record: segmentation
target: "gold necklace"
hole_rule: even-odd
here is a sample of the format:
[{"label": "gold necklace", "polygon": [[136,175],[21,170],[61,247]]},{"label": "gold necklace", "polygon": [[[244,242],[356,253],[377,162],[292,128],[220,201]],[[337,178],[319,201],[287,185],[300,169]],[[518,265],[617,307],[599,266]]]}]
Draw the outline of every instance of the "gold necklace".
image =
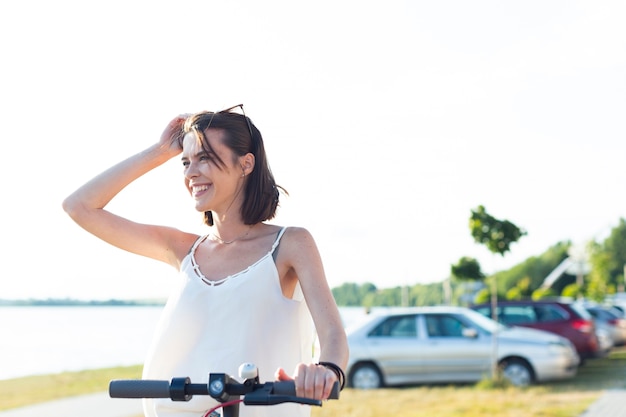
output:
[{"label": "gold necklace", "polygon": [[236,241],[243,239],[248,236],[251,230],[254,225],[250,225],[245,233],[231,240],[225,240],[223,239],[219,236],[213,233],[210,234],[210,239],[218,241],[223,244],[230,244]]}]

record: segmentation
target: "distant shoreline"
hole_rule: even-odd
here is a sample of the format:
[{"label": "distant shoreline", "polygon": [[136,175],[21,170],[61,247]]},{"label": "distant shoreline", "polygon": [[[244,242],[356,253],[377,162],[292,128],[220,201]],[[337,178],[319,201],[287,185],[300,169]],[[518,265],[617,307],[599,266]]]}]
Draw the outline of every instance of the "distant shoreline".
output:
[{"label": "distant shoreline", "polygon": [[54,306],[63,307],[71,306],[84,307],[100,307],[104,306],[113,307],[124,307],[135,306],[139,307],[150,306],[162,306],[165,304],[165,300],[122,300],[118,299],[100,300],[92,300],[62,299],[20,299],[16,300],[0,299],[0,307],[56,307]]}]

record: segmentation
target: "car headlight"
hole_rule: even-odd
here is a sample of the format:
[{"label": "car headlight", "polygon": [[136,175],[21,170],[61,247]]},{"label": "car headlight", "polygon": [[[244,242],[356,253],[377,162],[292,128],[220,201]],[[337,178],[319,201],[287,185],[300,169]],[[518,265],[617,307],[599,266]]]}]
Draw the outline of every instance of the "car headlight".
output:
[{"label": "car headlight", "polygon": [[562,341],[555,342],[548,342],[548,351],[553,354],[558,355],[562,355],[564,354],[571,355],[574,351],[573,345],[571,343]]}]

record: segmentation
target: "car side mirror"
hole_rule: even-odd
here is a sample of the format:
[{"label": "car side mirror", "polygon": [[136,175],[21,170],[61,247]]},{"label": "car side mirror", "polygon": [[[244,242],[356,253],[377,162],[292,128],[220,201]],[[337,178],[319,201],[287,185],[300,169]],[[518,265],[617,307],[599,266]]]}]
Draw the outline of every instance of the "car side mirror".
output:
[{"label": "car side mirror", "polygon": [[472,328],[464,328],[462,331],[462,333],[463,337],[470,338],[476,338],[478,335],[478,333],[476,329]]}]

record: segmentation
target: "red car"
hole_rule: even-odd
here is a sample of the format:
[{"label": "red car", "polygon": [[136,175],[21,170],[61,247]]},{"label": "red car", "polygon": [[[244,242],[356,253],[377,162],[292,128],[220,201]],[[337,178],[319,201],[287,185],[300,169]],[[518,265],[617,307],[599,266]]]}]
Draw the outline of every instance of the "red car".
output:
[{"label": "red car", "polygon": [[[549,300],[522,300],[510,301],[498,301],[497,316],[498,322],[507,325],[533,328],[553,332],[570,340],[577,350],[581,360],[602,356],[604,352],[597,339],[595,325],[592,317],[584,308],[572,302]],[[491,303],[473,305],[471,308],[488,317],[492,318]]]}]

